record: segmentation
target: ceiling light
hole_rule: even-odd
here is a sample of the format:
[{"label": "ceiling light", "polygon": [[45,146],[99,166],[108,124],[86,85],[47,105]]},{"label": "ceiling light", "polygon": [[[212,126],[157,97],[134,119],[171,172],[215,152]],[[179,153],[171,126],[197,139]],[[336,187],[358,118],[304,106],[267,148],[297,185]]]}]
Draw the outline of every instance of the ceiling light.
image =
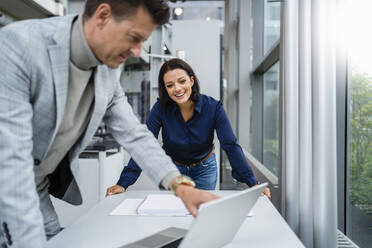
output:
[{"label": "ceiling light", "polygon": [[183,9],[179,7],[178,7],[174,9],[174,14],[178,16],[182,15],[183,11]]}]

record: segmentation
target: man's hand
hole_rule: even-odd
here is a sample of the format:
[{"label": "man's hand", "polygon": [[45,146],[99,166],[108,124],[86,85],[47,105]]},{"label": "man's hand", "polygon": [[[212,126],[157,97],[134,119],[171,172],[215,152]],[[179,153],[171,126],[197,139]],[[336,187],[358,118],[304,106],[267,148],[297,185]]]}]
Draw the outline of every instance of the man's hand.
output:
[{"label": "man's hand", "polygon": [[114,185],[112,186],[108,188],[107,187],[106,197],[114,194],[117,194],[125,192],[125,191],[124,187],[123,187],[119,185]]},{"label": "man's hand", "polygon": [[196,217],[198,213],[198,209],[201,204],[212,200],[220,198],[220,197],[206,191],[197,189],[188,185],[186,185],[180,184],[176,189],[176,195],[181,198],[186,207],[193,216]]}]

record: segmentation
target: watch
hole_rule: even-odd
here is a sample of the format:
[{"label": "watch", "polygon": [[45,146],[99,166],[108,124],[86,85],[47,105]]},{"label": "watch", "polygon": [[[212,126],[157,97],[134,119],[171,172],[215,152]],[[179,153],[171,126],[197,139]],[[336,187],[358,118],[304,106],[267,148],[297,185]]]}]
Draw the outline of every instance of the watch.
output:
[{"label": "watch", "polygon": [[175,181],[174,182],[170,187],[173,193],[177,196],[176,191],[177,187],[181,184],[187,185],[192,187],[196,187],[195,186],[194,180],[193,182],[192,179],[186,176],[182,175],[178,176],[177,176]]}]

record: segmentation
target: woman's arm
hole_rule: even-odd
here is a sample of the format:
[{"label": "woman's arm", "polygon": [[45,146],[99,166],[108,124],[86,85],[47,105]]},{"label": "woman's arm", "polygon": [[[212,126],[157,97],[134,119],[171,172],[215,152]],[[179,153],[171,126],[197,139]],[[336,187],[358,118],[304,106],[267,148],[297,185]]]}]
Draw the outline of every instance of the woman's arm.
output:
[{"label": "woman's arm", "polygon": [[[107,189],[107,195],[124,192],[127,188],[136,182],[142,171],[142,169],[137,165],[135,161],[131,158],[127,166],[124,167],[122,171],[119,179],[116,185],[112,186]],[[153,107],[148,118],[146,122],[147,127],[154,135],[157,139],[161,126],[162,126],[159,103],[157,101]],[[124,188],[116,187],[117,185]]]},{"label": "woman's arm", "polygon": [[237,180],[244,183],[248,184],[249,187],[256,185],[258,182],[254,175],[254,174],[246,159],[241,147],[237,142],[237,139],[232,130],[229,120],[221,102],[218,102],[216,109],[216,122],[215,126],[217,135],[219,140],[222,147],[226,153],[230,162],[232,169],[232,176]]}]

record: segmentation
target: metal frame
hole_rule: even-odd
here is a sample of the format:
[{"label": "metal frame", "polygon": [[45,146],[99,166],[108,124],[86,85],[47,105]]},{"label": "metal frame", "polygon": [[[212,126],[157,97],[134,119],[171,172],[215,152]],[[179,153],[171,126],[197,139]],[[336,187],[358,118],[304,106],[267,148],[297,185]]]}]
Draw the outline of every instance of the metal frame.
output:
[{"label": "metal frame", "polygon": [[0,0],[0,10],[2,10],[8,14],[15,17],[17,19],[42,18],[52,16],[64,15],[64,7],[62,3],[52,0]]},{"label": "metal frame", "polygon": [[[265,2],[261,0],[252,0],[253,37],[253,68],[251,71],[252,103],[251,130],[253,131],[251,134],[251,153],[257,160],[262,162],[263,158],[263,116],[264,96],[263,98],[264,90],[263,79],[264,73],[270,69],[274,64],[280,60],[280,39],[264,54],[264,6]],[[279,210],[281,205],[279,200],[281,199],[279,185],[279,178],[275,175],[271,173],[266,173],[269,171],[263,166],[255,168],[260,181],[261,180],[270,182],[274,198],[273,199],[273,203]],[[278,165],[280,168],[280,163]]]},{"label": "metal frame", "polygon": [[163,64],[164,60],[163,56],[164,56],[163,46],[164,42],[163,33],[163,27],[157,27],[153,32],[151,36],[151,52],[152,54],[156,54],[159,56],[151,56],[150,59],[151,60],[150,67],[150,80],[151,84],[150,97],[150,105],[151,107],[155,103],[158,96],[158,85],[157,83],[158,73],[162,64]]},{"label": "metal frame", "polygon": [[258,160],[262,161],[263,157],[263,131],[262,127],[263,123],[263,76],[266,71],[280,59],[280,42],[279,40],[273,45],[271,49],[264,54],[264,1],[260,0],[252,0],[252,15],[254,24],[253,27],[253,62],[254,68],[251,73],[252,86],[252,90],[258,92],[253,95],[253,106],[258,106],[257,109],[253,108],[252,113],[252,130],[259,134],[252,134],[252,153]]},{"label": "metal frame", "polygon": [[[251,124],[251,128],[250,132],[252,133],[251,140],[251,146],[252,148],[251,153],[261,162],[263,158],[263,134],[262,130],[263,118],[263,78],[260,74],[251,73],[252,97],[252,109]],[[264,52],[263,36],[264,24],[264,20],[262,17],[264,13],[264,2],[261,0],[252,0],[252,5],[253,35],[252,41],[253,43],[253,61],[252,59],[253,68],[257,68],[262,60]]]},{"label": "metal frame", "polygon": [[337,51],[336,85],[337,123],[337,192],[338,214],[338,229],[346,234],[347,230],[347,208],[348,182],[347,178],[348,162],[347,157],[348,151],[348,135],[347,135],[349,115],[348,110],[349,97],[348,96],[348,82],[349,76],[347,58],[347,54],[340,47]]},{"label": "metal frame", "polygon": [[[349,163],[348,158],[349,150],[348,146],[349,142],[348,132],[349,128],[349,106],[348,108],[349,100],[348,83],[351,75],[348,63],[348,55],[346,49],[339,44],[337,44],[337,50],[336,59],[337,63],[336,68],[336,100],[337,122],[337,194],[338,216],[338,229],[342,232],[348,235],[348,221],[347,208],[349,187],[348,182],[348,173]],[[341,4],[346,0],[337,0],[337,4]]]},{"label": "metal frame", "polygon": [[275,63],[279,61],[280,55],[280,41],[278,40],[273,46],[266,54],[265,56],[259,64],[253,69],[253,74],[257,75],[261,75],[270,69]]}]

